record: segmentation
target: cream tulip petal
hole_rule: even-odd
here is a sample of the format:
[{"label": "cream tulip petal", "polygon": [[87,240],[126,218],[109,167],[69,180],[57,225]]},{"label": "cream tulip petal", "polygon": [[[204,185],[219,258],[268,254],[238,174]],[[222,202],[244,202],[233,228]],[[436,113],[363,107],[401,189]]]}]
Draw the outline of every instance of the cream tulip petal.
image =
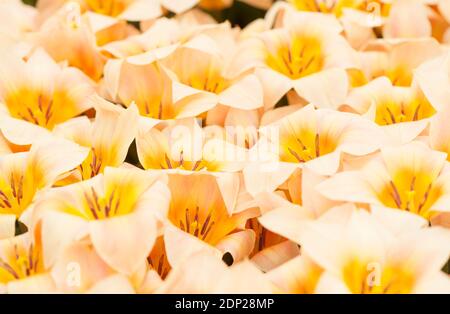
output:
[{"label": "cream tulip petal", "polygon": [[191,255],[197,252],[206,250],[219,257],[223,254],[217,249],[204,242],[197,238],[177,228],[168,222],[165,227],[164,235],[164,239],[167,256],[169,262],[172,267],[176,267]]},{"label": "cream tulip petal", "polygon": [[185,0],[181,1],[177,0],[160,0],[161,4],[166,8],[172,12],[178,14],[182,13],[195,6],[198,2],[198,0]]},{"label": "cream tulip petal", "polygon": [[417,138],[424,130],[428,126],[429,122],[427,119],[417,121],[400,123],[384,126],[380,128],[386,133],[386,139],[388,139],[388,143],[393,146],[405,144],[410,142]]},{"label": "cream tulip petal", "polygon": [[79,241],[72,244],[65,248],[64,252],[59,257],[52,269],[51,275],[59,291],[70,293],[83,292],[93,287],[98,282],[104,279],[113,273],[112,269],[99,257],[89,241]]},{"label": "cream tulip petal", "polygon": [[399,0],[391,8],[389,17],[386,21],[383,31],[383,35],[387,38],[428,37],[431,35],[431,25],[428,20],[427,9],[421,2],[413,2],[405,0]]},{"label": "cream tulip petal", "polygon": [[285,241],[278,244],[269,247],[259,252],[252,257],[251,260],[256,266],[264,272],[268,272],[273,269],[294,258],[300,254],[300,250],[299,245],[291,241]]},{"label": "cream tulip petal", "polygon": [[258,68],[254,71],[260,80],[263,89],[264,95],[264,106],[265,110],[273,108],[276,104],[293,86],[293,82],[288,78],[283,75],[276,72],[270,69]]},{"label": "cream tulip petal", "polygon": [[233,84],[227,89],[220,93],[219,98],[219,102],[224,105],[234,108],[240,109],[249,110],[255,109],[263,106],[263,91],[260,83],[258,79],[255,75],[248,75]]},{"label": "cream tulip petal", "polygon": [[160,6],[159,1],[141,0],[136,0],[130,4],[130,6],[119,16],[123,19],[131,21],[140,21],[153,19],[158,17],[162,15],[162,10]]},{"label": "cream tulip petal", "polygon": [[293,163],[275,163],[277,164],[270,163],[265,165],[264,163],[259,164],[255,163],[251,163],[243,170],[245,185],[248,192],[253,196],[263,192],[273,192],[280,185],[287,180],[292,173],[298,168],[298,165]]},{"label": "cream tulip petal", "polygon": [[347,74],[344,69],[328,69],[308,76],[295,81],[293,85],[296,92],[302,97],[310,103],[314,104],[317,108],[327,108],[334,109],[343,104],[347,95],[349,88],[349,84]]},{"label": "cream tulip petal", "polygon": [[157,236],[156,224],[154,214],[151,210],[141,210],[126,215],[113,217],[108,219],[91,221],[89,225],[90,234],[93,244],[101,258],[113,268],[124,274],[129,275],[136,271],[141,264],[146,259],[152,248]]},{"label": "cream tulip petal", "polygon": [[266,213],[262,216],[258,218],[258,221],[267,229],[273,232],[289,239],[297,243],[301,243],[302,233],[302,224],[303,224],[315,218],[313,212],[307,209],[297,205],[291,205],[293,206],[278,208],[270,211]]},{"label": "cream tulip petal", "polygon": [[[41,214],[42,226],[41,228],[42,232],[42,236],[44,256],[44,265],[49,268],[55,263],[63,252],[71,243],[75,242],[88,234],[88,225],[87,221],[79,217],[60,212],[50,210]],[[46,211],[46,201],[40,203],[37,207]]]},{"label": "cream tulip petal", "polygon": [[336,175],[319,184],[316,188],[319,192],[329,199],[339,201],[347,201],[365,203],[379,203],[379,202],[367,182],[359,172],[353,171],[349,171],[336,174]]},{"label": "cream tulip petal", "polygon": [[401,211],[393,209],[375,205],[371,207],[372,216],[376,219],[380,221],[386,228],[390,229],[394,235],[399,235],[408,232],[412,232],[428,226],[428,221],[420,216],[407,212]]},{"label": "cream tulip petal", "polygon": [[51,133],[46,129],[26,121],[21,120],[6,116],[0,116],[0,130],[7,140],[17,145],[29,145],[34,143],[39,140],[46,139],[51,137]]},{"label": "cream tulip petal", "polygon": [[246,230],[237,232],[231,234],[222,239],[215,247],[224,253],[229,253],[232,255],[234,263],[241,261],[249,256],[253,249],[255,244],[255,232],[252,230]]},{"label": "cream tulip petal", "polygon": [[320,278],[316,288],[316,293],[319,294],[349,294],[351,293],[348,288],[341,279],[337,276],[328,272],[325,272]]},{"label": "cream tulip petal", "polygon": [[91,289],[86,292],[89,294],[135,294],[135,291],[127,277],[119,274],[115,274],[95,284]]},{"label": "cream tulip petal", "polygon": [[14,237],[15,233],[15,228],[16,216],[11,214],[0,214],[0,240],[9,238]]},{"label": "cream tulip petal", "polygon": [[315,172],[320,175],[329,176],[334,174],[337,172],[340,165],[341,158],[341,154],[338,150],[334,152],[330,153],[308,161],[304,164],[304,168],[307,168]]},{"label": "cream tulip petal", "polygon": [[23,279],[19,280],[11,281],[6,285],[8,294],[46,294],[53,293],[57,292],[54,284],[53,280],[49,274],[40,274]]}]

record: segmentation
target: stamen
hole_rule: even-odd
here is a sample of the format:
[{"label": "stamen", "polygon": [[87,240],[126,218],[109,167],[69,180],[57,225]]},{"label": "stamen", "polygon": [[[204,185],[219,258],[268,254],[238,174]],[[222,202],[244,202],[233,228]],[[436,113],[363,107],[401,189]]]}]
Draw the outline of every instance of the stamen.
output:
[{"label": "stamen", "polygon": [[190,233],[190,223],[189,214],[189,210],[187,207],[185,213],[186,229],[187,227],[186,232],[189,233]]},{"label": "stamen", "polygon": [[432,187],[432,183],[431,182],[428,186],[423,198],[421,202],[418,207],[418,213],[420,213],[423,207],[427,201]]},{"label": "stamen", "polygon": [[400,195],[395,185],[391,179],[390,184],[393,190],[393,194],[391,194],[398,208],[401,208],[401,205],[402,203]]},{"label": "stamen", "polygon": [[170,160],[167,155],[166,153],[165,156],[165,160],[167,165],[169,169],[172,169],[172,166]]},{"label": "stamen", "polygon": [[213,220],[212,222],[206,231],[202,238],[204,239],[202,240],[205,240],[211,230],[215,223]]},{"label": "stamen", "polygon": [[16,279],[18,279],[20,278],[16,271],[8,264],[5,262],[0,258],[0,268],[2,268],[8,272],[10,274]]},{"label": "stamen", "polygon": [[96,220],[99,219],[99,218],[96,211],[94,204],[93,205],[92,201],[87,193],[88,192],[84,192],[84,196],[90,210],[93,216]]},{"label": "stamen", "polygon": [[386,109],[388,113],[390,116],[392,123],[395,123],[393,124],[397,123],[395,117],[392,112],[389,108],[390,107],[386,107]]},{"label": "stamen", "polygon": [[419,110],[421,106],[421,104],[419,104],[416,108],[414,113],[413,120],[413,121],[417,121],[418,119]]},{"label": "stamen", "polygon": [[292,150],[292,149],[288,147],[288,151],[300,162],[306,162],[297,154],[298,153]]},{"label": "stamen", "polygon": [[316,157],[319,157],[320,155],[320,143],[319,134],[317,133],[316,132],[315,143]]},{"label": "stamen", "polygon": [[192,168],[191,171],[195,171],[198,167],[199,166],[201,161],[200,160],[196,161],[196,162]]}]

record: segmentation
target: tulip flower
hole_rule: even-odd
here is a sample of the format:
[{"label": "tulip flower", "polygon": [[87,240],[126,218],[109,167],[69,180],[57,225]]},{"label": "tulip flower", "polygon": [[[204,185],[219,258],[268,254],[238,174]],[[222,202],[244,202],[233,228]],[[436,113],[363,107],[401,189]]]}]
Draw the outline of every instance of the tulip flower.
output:
[{"label": "tulip flower", "polygon": [[[164,245],[161,241],[159,250],[154,250],[150,255],[153,267],[163,271],[163,275],[167,274],[167,267],[176,267],[191,254],[195,252],[205,250],[220,257],[228,254],[228,263],[232,263],[246,258],[253,249],[254,241],[254,231],[245,229],[245,224],[248,219],[256,215],[256,211],[251,208],[230,214],[224,201],[224,197],[214,177],[210,175],[198,173],[199,174],[172,174],[168,176],[168,184],[171,194],[170,205],[168,213],[168,220],[165,224],[163,237]],[[189,193],[185,190],[185,186],[191,186]],[[208,189],[208,194],[203,193]],[[162,263],[162,267],[156,266]],[[164,260],[169,263],[165,264]]]},{"label": "tulip flower", "polygon": [[86,158],[88,151],[84,148],[73,143],[59,139],[41,141],[32,146],[29,152],[24,152],[0,156],[0,166],[2,170],[0,177],[0,215],[8,214],[20,218],[28,208],[32,205],[39,194],[53,185],[61,175],[66,175],[70,171],[76,167]]},{"label": "tulip flower", "polygon": [[[299,203],[299,192],[302,188],[300,173],[295,174],[295,170],[305,168],[320,176],[328,176],[334,174],[340,168],[342,153],[359,156],[368,154],[377,150],[382,142],[382,137],[378,132],[377,128],[368,121],[356,115],[343,113],[324,109],[314,109],[313,105],[309,105],[285,116],[279,109],[281,117],[275,114],[268,120],[273,122],[260,129],[262,135],[261,139],[250,152],[251,158],[260,162],[250,162],[243,171],[247,190],[254,196],[263,191],[272,192],[290,177],[287,188],[290,193],[291,201]],[[369,144],[366,138],[373,138]]]},{"label": "tulip flower", "polygon": [[398,147],[382,148],[380,155],[359,170],[341,172],[317,186],[318,191],[328,198],[335,200],[367,204],[382,205],[392,208],[407,211],[429,219],[440,212],[448,212],[448,190],[449,178],[448,167],[446,163],[446,154],[432,150],[422,143],[418,142],[413,142]]},{"label": "tulip flower", "polygon": [[346,41],[340,34],[342,30],[337,20],[331,17],[318,15],[313,13],[287,11],[282,22],[282,27],[260,33],[244,41],[241,45],[232,64],[232,68],[235,72],[253,69],[261,81],[264,93],[264,103],[266,108],[272,108],[287,92],[293,88],[299,96],[316,105],[333,108],[342,101],[348,90],[348,80],[345,69],[357,66],[356,56]]},{"label": "tulip flower", "polygon": [[[33,37],[33,43],[38,47],[43,47],[52,58],[58,62],[66,61],[71,66],[78,68],[95,81],[99,80],[103,73],[103,67],[106,60],[101,54],[97,46],[97,40],[93,26],[90,23],[88,16],[81,16],[77,8],[73,9],[73,5],[68,7],[63,7],[45,21],[41,26],[39,30]],[[65,46],[60,44],[65,42]]]},{"label": "tulip flower", "polygon": [[[439,227],[421,228],[412,222],[406,227],[407,219],[398,219],[394,222],[391,215],[391,226],[387,227],[384,223],[371,218],[370,214],[363,210],[357,210],[352,213],[348,221],[342,224],[329,222],[313,222],[306,226],[302,238],[302,249],[325,270],[316,286],[316,293],[350,293],[367,294],[374,293],[378,294],[403,293],[448,293],[450,286],[449,277],[440,271],[448,257],[449,231]],[[393,234],[400,227],[404,229],[399,233]]]},{"label": "tulip flower", "polygon": [[386,77],[380,77],[359,88],[355,88],[350,94],[346,102],[346,104],[357,112],[372,120],[382,127],[379,128],[388,133],[389,138],[392,142],[405,143],[409,142],[418,136],[428,125],[429,118],[433,116],[437,110],[441,109],[442,105],[439,103],[432,104],[423,93],[418,86],[407,87],[393,86],[390,80]]},{"label": "tulip flower", "polygon": [[0,292],[6,293],[19,293],[54,292],[55,288],[54,283],[49,273],[49,269],[45,268],[43,261],[42,241],[38,230],[33,236],[28,233],[15,237],[0,240]]},{"label": "tulip flower", "polygon": [[[44,50],[39,49],[30,56],[27,61],[23,61],[19,56],[5,52],[3,56],[4,62],[0,63],[1,75],[0,102],[8,115],[16,119],[20,119],[51,130],[54,126],[78,115],[89,108],[86,98],[94,92],[93,85],[89,78],[76,68],[59,66]],[[15,123],[12,119],[8,123]]]},{"label": "tulip flower", "polygon": [[146,258],[154,244],[158,233],[157,220],[163,219],[168,208],[169,191],[164,183],[157,181],[159,176],[150,174],[140,169],[107,168],[104,173],[88,180],[63,187],[55,188],[48,192],[36,206],[35,221],[42,221],[42,230],[44,250],[48,249],[46,260],[47,265],[53,265],[58,256],[67,246],[84,237],[89,237],[95,250],[103,261],[114,270],[127,276],[131,276],[146,264]]},{"label": "tulip flower", "polygon": [[[108,62],[106,72],[106,88],[112,98],[128,107],[134,102],[139,109],[140,114],[149,118],[157,124],[158,120],[177,119],[196,116],[203,113],[215,105],[214,101],[208,95],[204,95],[197,91],[185,89],[181,87],[173,85],[167,73],[166,69],[162,67],[151,50],[149,53],[135,56],[120,60],[113,60]],[[166,57],[170,50],[160,52]]]},{"label": "tulip flower", "polygon": [[90,152],[86,159],[77,167],[78,179],[89,179],[104,171],[105,167],[110,166],[116,167],[121,166],[125,159],[130,145],[136,136],[139,116],[136,107],[132,106],[126,110],[107,101],[97,96],[90,99],[90,102],[96,111],[96,116],[94,121],[90,121],[87,117],[83,116],[59,125],[55,128],[54,133],[74,142],[84,147],[89,148]]},{"label": "tulip flower", "polygon": [[131,21],[137,21],[150,20],[159,17],[164,13],[163,8],[167,9],[175,13],[181,13],[193,7],[199,0],[115,0],[55,0],[40,0],[38,3],[38,9],[48,14],[56,10],[67,3],[74,3],[79,4],[83,12],[87,11],[119,19]]},{"label": "tulip flower", "polygon": [[[250,110],[259,108],[263,106],[262,92],[258,78],[254,74],[248,73],[231,73],[227,65],[231,61],[230,57],[224,54],[228,51],[222,52],[221,47],[210,37],[203,34],[200,34],[178,48],[163,61],[164,66],[176,75],[171,79],[180,84],[179,89],[198,91],[205,97],[209,97],[213,101],[214,105],[220,105],[232,108]],[[198,60],[195,62],[187,62],[187,60]]]}]

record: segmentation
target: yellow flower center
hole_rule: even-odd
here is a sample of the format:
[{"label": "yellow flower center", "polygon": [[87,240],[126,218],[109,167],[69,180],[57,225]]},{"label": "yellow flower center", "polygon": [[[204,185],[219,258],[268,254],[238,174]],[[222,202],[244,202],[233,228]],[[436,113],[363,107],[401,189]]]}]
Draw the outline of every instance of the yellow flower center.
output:
[{"label": "yellow flower center", "polygon": [[377,14],[384,16],[388,14],[390,8],[389,5],[383,3],[383,2],[375,0],[288,0],[293,4],[297,10],[306,11],[318,12],[325,13],[329,13],[333,14],[337,16],[341,16],[344,8],[351,8],[367,12]]},{"label": "yellow flower center", "polygon": [[119,193],[116,193],[116,190],[112,190],[111,192],[104,195],[100,196],[95,189],[91,186],[90,190],[85,190],[83,193],[84,199],[84,213],[89,219],[94,220],[104,219],[116,216],[128,214],[133,210],[133,206],[127,206],[130,204],[124,204],[127,200],[121,200]]},{"label": "yellow flower center", "polygon": [[85,0],[85,1],[87,5],[88,9],[97,13],[115,17],[122,13],[129,5],[132,1],[130,0]]},{"label": "yellow flower center", "polygon": [[318,38],[307,35],[292,34],[290,41],[286,41],[277,48],[275,52],[268,51],[266,58],[266,64],[271,68],[278,72],[283,74],[293,79],[298,79],[305,76],[318,72],[322,69],[324,62],[324,57],[322,54],[322,43]]},{"label": "yellow flower center", "polygon": [[404,102],[391,99],[387,99],[377,104],[375,120],[377,124],[382,125],[387,125],[394,124],[402,122],[407,122],[416,121],[430,117],[436,112],[432,106],[425,97],[416,97],[414,98],[405,100]]},{"label": "yellow flower center", "polygon": [[17,173],[11,172],[7,180],[0,178],[0,214],[15,214],[18,218],[22,213],[28,206],[31,202],[33,198],[36,191],[36,187],[29,180],[25,180],[24,174]]},{"label": "yellow flower center", "polygon": [[93,177],[102,172],[106,165],[104,162],[102,157],[100,153],[96,151],[96,149],[92,147],[90,152],[88,156],[84,162],[80,165],[79,166],[82,176],[83,179],[88,179]]},{"label": "yellow flower center", "polygon": [[52,130],[55,125],[65,121],[77,115],[77,105],[71,95],[71,91],[64,89],[55,89],[51,95],[43,91],[26,87],[19,87],[18,89],[5,95],[4,102],[11,116],[15,117],[46,128]]},{"label": "yellow flower center", "polygon": [[203,71],[197,73],[193,73],[188,77],[183,80],[183,84],[184,83],[196,89],[197,89],[213,93],[218,94],[230,86],[230,81],[224,78],[221,74],[219,68],[211,66]]},{"label": "yellow flower center", "polygon": [[415,275],[404,267],[395,265],[383,266],[379,263],[373,262],[364,262],[356,258],[350,260],[343,268],[342,275],[345,283],[352,293],[359,294],[404,294],[411,293],[415,282]]},{"label": "yellow flower center", "polygon": [[[5,100],[6,105],[9,111],[12,116],[50,129],[54,126],[55,122],[53,116],[55,110],[54,101],[55,101],[54,97],[40,93],[40,92],[24,88],[22,88],[16,92],[6,95]],[[57,110],[64,110],[61,108]]]},{"label": "yellow flower center", "polygon": [[326,134],[322,135],[318,133],[314,133],[308,130],[302,130],[296,134],[293,132],[288,136],[282,138],[280,142],[281,146],[280,157],[281,161],[289,162],[302,163],[314,159],[332,152],[337,148],[337,139],[331,137]]},{"label": "yellow flower center", "polygon": [[41,273],[45,270],[44,269],[41,252],[31,245],[27,251],[25,248],[14,245],[12,255],[6,260],[0,259],[0,283],[7,284],[9,281],[23,279],[30,276]]},{"label": "yellow flower center", "polygon": [[427,173],[413,173],[413,171],[409,169],[403,169],[396,174],[384,187],[378,194],[379,200],[385,205],[392,208],[396,208],[408,211],[420,215],[428,220],[434,213],[430,209],[435,202],[443,193],[441,186],[436,183],[436,179]]}]

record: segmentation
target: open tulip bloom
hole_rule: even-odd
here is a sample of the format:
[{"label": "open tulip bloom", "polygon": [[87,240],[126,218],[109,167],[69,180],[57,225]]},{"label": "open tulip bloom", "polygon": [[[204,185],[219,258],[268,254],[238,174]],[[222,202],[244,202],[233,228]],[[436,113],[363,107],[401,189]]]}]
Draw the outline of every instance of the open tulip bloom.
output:
[{"label": "open tulip bloom", "polygon": [[0,259],[0,294],[18,293],[237,294],[322,294],[326,293],[381,294],[450,293],[450,0],[73,0],[0,0]]}]

